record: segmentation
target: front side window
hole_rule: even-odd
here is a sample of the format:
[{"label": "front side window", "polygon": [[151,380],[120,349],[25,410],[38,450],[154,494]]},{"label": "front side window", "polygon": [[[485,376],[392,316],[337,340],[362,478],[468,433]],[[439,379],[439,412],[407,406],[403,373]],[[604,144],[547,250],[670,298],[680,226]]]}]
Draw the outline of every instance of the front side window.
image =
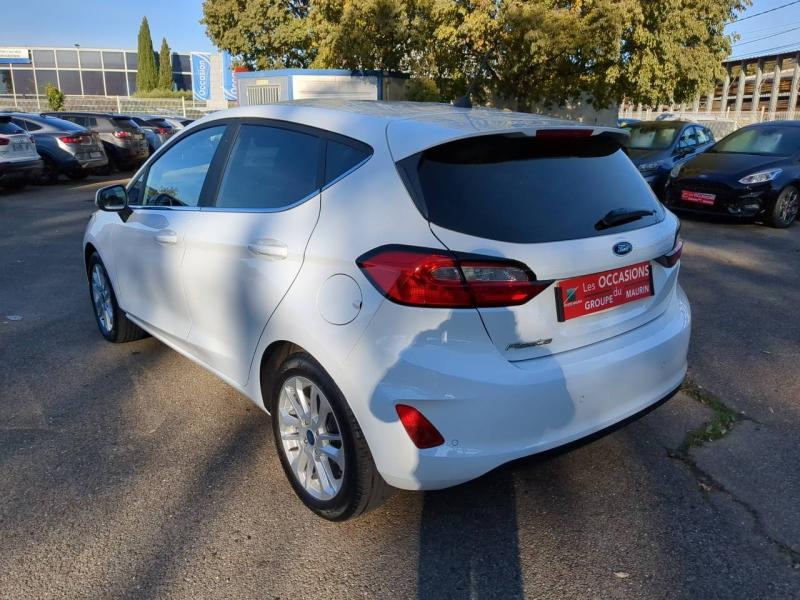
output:
[{"label": "front side window", "polygon": [[689,148],[695,146],[698,142],[694,127],[687,127],[683,132],[679,140],[678,148]]},{"label": "front side window", "polygon": [[220,208],[271,209],[280,209],[298,202],[319,188],[318,180],[321,139],[317,136],[293,130],[257,125],[242,125],[228,161],[215,205]]},{"label": "front side window", "polygon": [[226,127],[222,125],[201,130],[181,140],[164,152],[149,169],[140,204],[152,206],[198,206],[207,173]]}]

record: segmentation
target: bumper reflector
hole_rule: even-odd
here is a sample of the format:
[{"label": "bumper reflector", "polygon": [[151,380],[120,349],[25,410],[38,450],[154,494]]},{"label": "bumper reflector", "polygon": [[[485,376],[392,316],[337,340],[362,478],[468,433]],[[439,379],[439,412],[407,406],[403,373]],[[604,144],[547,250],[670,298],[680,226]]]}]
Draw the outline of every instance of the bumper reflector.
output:
[{"label": "bumper reflector", "polygon": [[396,410],[405,429],[411,440],[417,448],[424,449],[442,445],[445,440],[441,434],[425,416],[415,408],[407,405],[397,404]]}]

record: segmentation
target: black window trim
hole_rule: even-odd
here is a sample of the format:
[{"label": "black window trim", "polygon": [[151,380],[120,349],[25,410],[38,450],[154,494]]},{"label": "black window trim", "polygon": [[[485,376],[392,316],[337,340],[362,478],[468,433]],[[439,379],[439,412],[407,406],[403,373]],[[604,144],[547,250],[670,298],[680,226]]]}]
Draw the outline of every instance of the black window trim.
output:
[{"label": "black window trim", "polygon": [[[208,128],[223,125],[227,127],[206,175],[198,206],[173,206],[129,205],[135,210],[170,210],[239,213],[275,213],[292,209],[308,201],[358,169],[371,159],[375,151],[369,144],[334,132],[303,124],[277,119],[258,117],[229,117],[212,121],[186,129],[178,135],[172,136],[145,164],[137,175],[133,177],[127,187],[128,190],[132,189],[136,182],[148,176],[151,165],[175,144],[188,136]],[[317,188],[300,200],[285,206],[274,208],[231,208],[214,206],[221,185],[224,172],[231,155],[241,125],[269,126],[314,135],[320,139],[320,155],[318,163]],[[324,181],[328,140],[350,146],[363,152],[368,156],[348,170],[329,182]]]}]

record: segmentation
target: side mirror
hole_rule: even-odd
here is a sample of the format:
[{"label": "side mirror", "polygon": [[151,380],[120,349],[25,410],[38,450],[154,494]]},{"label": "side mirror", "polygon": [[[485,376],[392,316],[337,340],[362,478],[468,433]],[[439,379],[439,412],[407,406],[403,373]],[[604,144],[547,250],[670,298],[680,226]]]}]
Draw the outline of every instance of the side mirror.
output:
[{"label": "side mirror", "polygon": [[111,212],[123,212],[127,207],[128,201],[126,188],[122,185],[118,184],[101,188],[96,192],[95,203],[100,210]]}]

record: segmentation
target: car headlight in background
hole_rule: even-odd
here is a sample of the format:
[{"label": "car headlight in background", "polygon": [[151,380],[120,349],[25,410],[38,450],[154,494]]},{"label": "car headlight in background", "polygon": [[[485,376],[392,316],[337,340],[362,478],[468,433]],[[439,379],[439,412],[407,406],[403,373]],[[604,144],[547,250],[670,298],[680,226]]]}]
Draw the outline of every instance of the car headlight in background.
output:
[{"label": "car headlight in background", "polygon": [[670,177],[672,178],[676,178],[679,174],[682,168],[685,163],[680,163],[676,165],[671,169],[670,173]]},{"label": "car headlight in background", "polygon": [[746,176],[739,180],[739,183],[744,184],[754,184],[768,182],[773,180],[782,173],[782,169],[773,169],[770,170],[759,172]]},{"label": "car headlight in background", "polygon": [[641,172],[654,171],[658,169],[663,165],[663,161],[656,161],[654,162],[645,163],[638,165],[637,169]]}]

